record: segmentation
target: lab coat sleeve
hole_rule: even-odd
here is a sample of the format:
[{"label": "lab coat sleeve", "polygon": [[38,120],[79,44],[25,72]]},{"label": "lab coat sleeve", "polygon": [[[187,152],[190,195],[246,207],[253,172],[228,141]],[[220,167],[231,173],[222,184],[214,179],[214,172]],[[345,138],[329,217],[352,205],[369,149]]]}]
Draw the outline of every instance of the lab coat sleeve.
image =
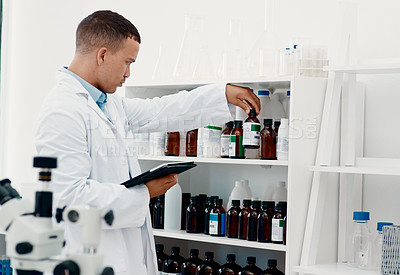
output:
[{"label": "lab coat sleeve", "polygon": [[50,156],[57,157],[58,163],[58,167],[52,171],[52,187],[54,194],[55,207],[60,207],[76,205],[87,205],[101,209],[105,212],[113,210],[115,218],[112,227],[104,225],[104,229],[113,228],[139,227],[143,225],[147,214],[149,210],[149,193],[147,187],[144,185],[128,189],[116,182],[99,182],[90,178],[92,159],[89,153],[87,138],[87,131],[85,121],[86,117],[79,103],[73,104],[64,104],[58,101],[48,102],[42,111],[39,120],[35,143],[38,154],[42,156]]},{"label": "lab coat sleeve", "polygon": [[134,133],[143,132],[148,132],[185,131],[194,129],[208,125],[222,125],[228,121],[232,120],[233,116],[227,102],[225,91],[226,83],[222,84],[214,84],[202,86],[191,91],[180,91],[179,93],[151,99],[141,99],[137,98],[129,99],[123,99],[123,104],[131,129]]}]

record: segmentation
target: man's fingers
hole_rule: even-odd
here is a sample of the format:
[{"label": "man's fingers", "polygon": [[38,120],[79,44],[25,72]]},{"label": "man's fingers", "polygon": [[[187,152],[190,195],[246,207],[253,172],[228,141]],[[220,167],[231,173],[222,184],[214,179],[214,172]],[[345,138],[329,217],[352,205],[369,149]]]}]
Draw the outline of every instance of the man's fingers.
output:
[{"label": "man's fingers", "polygon": [[261,113],[260,112],[260,102],[259,98],[253,93],[251,92],[246,95],[245,100],[248,104],[248,105],[252,107],[252,109],[255,109],[257,114]]},{"label": "man's fingers", "polygon": [[237,103],[236,105],[243,109],[248,115],[250,113],[250,109],[249,105],[248,105],[244,102],[240,100],[239,100],[235,103]]}]

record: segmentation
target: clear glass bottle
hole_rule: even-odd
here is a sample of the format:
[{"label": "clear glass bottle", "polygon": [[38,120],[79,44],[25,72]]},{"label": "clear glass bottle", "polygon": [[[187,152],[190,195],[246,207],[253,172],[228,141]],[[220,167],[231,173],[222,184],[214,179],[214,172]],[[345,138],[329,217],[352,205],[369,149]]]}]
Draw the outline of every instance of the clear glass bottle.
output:
[{"label": "clear glass bottle", "polygon": [[229,157],[232,158],[236,158],[241,159],[245,158],[243,143],[243,128],[242,130],[243,121],[239,120],[235,120],[234,123],[235,124],[233,129],[232,130],[230,137]]},{"label": "clear glass bottle", "polygon": [[177,274],[181,274],[181,267],[183,263],[186,260],[179,254],[180,252],[180,248],[178,247],[172,247],[171,250],[171,255],[164,260],[163,267],[163,274],[172,274],[176,275]]},{"label": "clear glass bottle", "polygon": [[269,259],[268,262],[268,268],[265,270],[264,270],[262,274],[265,275],[283,275],[285,274],[281,271],[277,269],[277,260],[275,259]]},{"label": "clear glass bottle", "polygon": [[222,205],[223,201],[222,199],[217,199],[215,203],[213,208],[210,213],[210,219],[209,234],[212,236],[225,236],[226,226],[226,214],[225,210]]},{"label": "clear glass bottle", "polygon": [[180,133],[178,132],[167,132],[165,139],[165,150],[164,152],[166,156],[179,156],[180,146]]},{"label": "clear glass bottle", "polygon": [[375,239],[374,240],[372,250],[372,264],[371,269],[376,270],[380,270],[381,268],[382,258],[382,254],[383,234],[383,226],[390,226],[394,224],[390,222],[378,222],[377,225],[377,235]]},{"label": "clear glass bottle", "polygon": [[241,210],[240,207],[240,200],[232,200],[232,207],[228,210],[227,215],[227,237],[230,238],[238,238],[239,217],[239,214]]},{"label": "clear glass bottle", "polygon": [[197,267],[203,263],[203,261],[198,257],[199,255],[199,250],[197,249],[191,249],[190,252],[190,258],[186,259],[182,265],[181,270],[181,275],[195,275]]},{"label": "clear glass bottle", "polygon": [[225,124],[225,128],[223,130],[221,134],[221,157],[224,158],[229,158],[229,150],[230,138],[230,134],[233,128],[233,121],[230,121]]},{"label": "clear glass bottle", "polygon": [[262,273],[262,269],[261,269],[257,266],[256,265],[256,257],[249,256],[248,258],[247,256],[247,266],[243,267],[243,268],[239,273],[239,275],[261,275]]},{"label": "clear glass bottle", "polygon": [[256,113],[255,109],[251,109],[248,117],[245,121],[243,125],[243,147],[247,149],[258,149],[260,146],[260,134],[261,126],[260,122],[257,117],[257,113]]},{"label": "clear glass bottle", "polygon": [[186,137],[186,156],[192,157],[196,157],[197,155],[197,145],[198,129],[194,129],[187,132]]},{"label": "clear glass bottle", "polygon": [[276,134],[274,130],[272,128],[272,119],[264,119],[264,127],[261,132],[260,135],[261,148],[260,151],[260,157],[261,159],[274,160],[276,159]]},{"label": "clear glass bottle", "polygon": [[214,261],[214,252],[207,251],[206,253],[205,251],[205,260],[202,264],[197,267],[197,270],[196,275],[217,275],[219,270],[220,266],[217,262]]},{"label": "clear glass bottle", "polygon": [[235,254],[229,254],[228,253],[226,261],[227,261],[224,265],[223,264],[219,270],[218,274],[223,275],[236,275],[241,271],[242,267],[235,263],[236,259],[236,258]]},{"label": "clear glass bottle", "polygon": [[156,244],[156,250],[157,260],[159,275],[163,275],[162,270],[163,263],[168,256],[165,252],[164,254],[164,245],[162,244]]},{"label": "clear glass bottle", "polygon": [[370,232],[368,226],[368,222],[370,218],[370,212],[353,212],[353,231],[351,239],[350,254],[349,262],[351,266],[357,267],[361,267],[367,264],[367,261],[369,252]]}]

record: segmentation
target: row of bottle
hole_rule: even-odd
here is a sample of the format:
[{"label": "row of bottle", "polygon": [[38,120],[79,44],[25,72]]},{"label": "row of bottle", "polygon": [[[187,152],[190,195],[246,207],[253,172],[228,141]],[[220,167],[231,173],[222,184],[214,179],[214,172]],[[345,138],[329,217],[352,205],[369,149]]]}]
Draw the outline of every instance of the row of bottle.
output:
[{"label": "row of bottle", "polygon": [[201,260],[199,257],[199,249],[190,249],[190,257],[186,259],[180,255],[180,248],[175,246],[171,248],[171,254],[169,257],[164,251],[164,246],[161,244],[156,244],[157,259],[159,274],[161,275],[170,274],[193,275],[201,275],[205,274],[214,275],[221,274],[228,275],[237,275],[235,274],[244,275],[261,275],[265,274],[276,275],[281,275],[285,274],[277,269],[277,259],[268,259],[268,267],[264,271],[256,265],[256,257],[247,257],[247,265],[244,267],[239,266],[236,262],[236,258],[235,254],[227,254],[227,262],[221,266],[221,265],[214,261],[214,252],[205,252],[205,260]]},{"label": "row of bottle", "polygon": [[351,238],[350,253],[348,262],[351,266],[356,267],[363,269],[374,270],[380,270],[381,266],[382,251],[383,237],[382,231],[384,226],[390,226],[394,224],[390,222],[377,222],[377,233],[374,238],[368,226],[368,222],[370,219],[370,212],[353,212],[353,228]]},{"label": "row of bottle", "polygon": [[[227,213],[222,205],[223,200],[215,196],[208,197],[204,194],[190,197],[190,193],[182,193],[182,205],[181,220],[181,230],[185,230],[189,233],[202,233],[213,236],[225,236],[232,238],[246,239],[250,241],[269,242],[280,244],[286,244],[286,210],[287,206],[286,202],[280,202],[275,206],[275,201],[243,200],[243,208],[240,208],[240,200],[232,200],[232,205]],[[151,201],[150,208],[152,215],[152,223],[154,228],[159,229],[164,229],[164,205],[163,200],[165,196],[163,195]],[[174,216],[179,216],[176,212]]]}]

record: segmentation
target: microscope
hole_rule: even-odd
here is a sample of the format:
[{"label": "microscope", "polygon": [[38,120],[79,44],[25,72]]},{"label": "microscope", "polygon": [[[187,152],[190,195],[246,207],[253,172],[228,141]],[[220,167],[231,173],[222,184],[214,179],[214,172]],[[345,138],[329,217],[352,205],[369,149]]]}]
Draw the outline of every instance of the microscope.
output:
[{"label": "microscope", "polygon": [[34,204],[27,200],[21,198],[17,191],[12,187],[9,179],[0,180],[0,228],[6,232],[6,254],[11,260],[11,264],[18,275],[39,275],[49,272],[55,275],[113,275],[115,271],[110,267],[103,268],[103,256],[96,251],[101,239],[101,223],[103,218],[108,225],[112,225],[114,212],[110,211],[103,215],[101,210],[87,206],[74,206],[57,209],[55,217],[58,223],[62,221],[72,224],[81,225],[81,238],[84,250],[80,253],[66,255],[66,259],[62,259],[60,255],[65,244],[63,228],[53,221],[53,196],[50,190],[51,170],[57,167],[57,159],[49,157],[35,157],[33,167],[40,168],[39,175],[39,181],[41,185],[41,191],[36,191]]}]

